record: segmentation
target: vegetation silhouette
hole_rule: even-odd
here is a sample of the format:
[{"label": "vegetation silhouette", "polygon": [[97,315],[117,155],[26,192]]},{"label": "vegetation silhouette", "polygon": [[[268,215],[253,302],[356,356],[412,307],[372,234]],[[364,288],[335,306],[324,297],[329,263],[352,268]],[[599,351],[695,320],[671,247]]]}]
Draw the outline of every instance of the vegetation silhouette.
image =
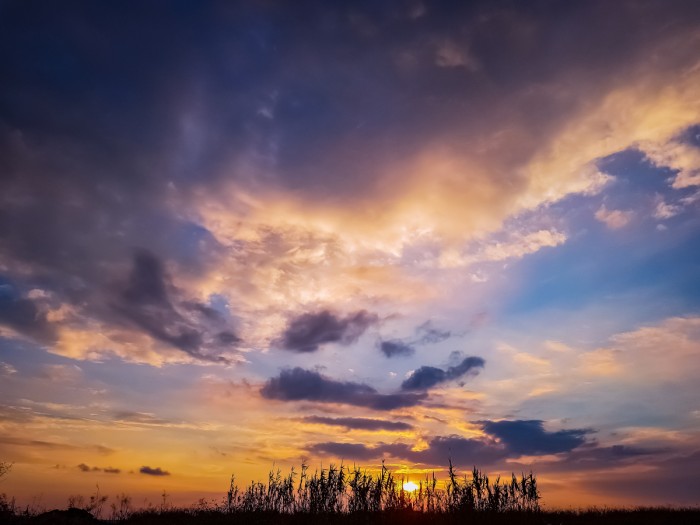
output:
[{"label": "vegetation silhouette", "polygon": [[517,478],[514,474],[508,482],[501,482],[500,477],[491,483],[486,475],[474,467],[470,476],[459,477],[451,461],[449,465],[449,476],[444,489],[438,489],[436,476],[427,476],[418,485],[417,491],[409,492],[403,489],[405,478],[397,478],[383,463],[379,472],[375,475],[357,466],[351,468],[333,465],[310,474],[306,464],[302,464],[298,482],[294,468],[284,477],[279,470],[270,472],[267,483],[252,483],[241,491],[232,476],[225,504],[225,513],[243,513],[262,512],[284,514],[339,514],[372,513],[390,511],[411,511],[427,513],[460,513],[481,511],[498,512],[515,511],[538,512],[540,496],[533,473]]},{"label": "vegetation silhouette", "polygon": [[[0,495],[0,521],[9,524],[94,524],[98,523],[215,525],[222,524],[284,525],[332,523],[336,525],[355,524],[449,525],[468,522],[477,525],[525,524],[539,525],[628,524],[655,525],[670,524],[687,525],[700,523],[700,509],[643,508],[633,509],[594,509],[575,511],[544,511],[540,505],[541,497],[535,476],[531,473],[503,481],[498,476],[493,482],[476,467],[468,474],[460,475],[449,460],[448,476],[441,488],[434,474],[424,476],[412,493],[402,487],[407,478],[395,476],[384,464],[374,473],[356,466],[332,465],[310,473],[308,466],[303,462],[299,473],[293,468],[284,476],[279,469],[270,471],[266,482],[253,482],[240,489],[233,475],[228,490],[222,500],[202,500],[188,508],[176,508],[168,503],[168,496],[164,491],[160,505],[149,504],[148,508],[134,509],[130,496],[119,494],[107,505],[109,498],[98,490],[89,497],[69,496],[67,509],[42,512],[38,509],[20,508],[4,494]],[[8,473],[12,464],[0,463],[2,477]]]}]

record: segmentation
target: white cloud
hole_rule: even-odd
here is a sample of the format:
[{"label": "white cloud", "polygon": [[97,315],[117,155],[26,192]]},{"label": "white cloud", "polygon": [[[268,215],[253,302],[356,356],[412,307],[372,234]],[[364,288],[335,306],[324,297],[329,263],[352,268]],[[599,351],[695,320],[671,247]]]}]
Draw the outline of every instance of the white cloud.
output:
[{"label": "white cloud", "polygon": [[[449,268],[464,267],[479,263],[503,261],[510,259],[520,259],[527,255],[534,253],[545,247],[554,247],[564,243],[567,238],[565,234],[553,229],[544,229],[528,233],[521,232],[511,233],[505,241],[487,241],[464,253],[454,249],[446,249],[441,253],[438,263],[439,268]],[[488,279],[478,271],[472,274],[473,282],[483,282]]]},{"label": "white cloud", "polygon": [[666,203],[661,195],[656,195],[655,206],[653,213],[653,217],[660,220],[663,220],[671,218],[678,214],[682,211],[682,206]]},{"label": "white cloud", "polygon": [[657,166],[662,167],[667,167],[677,171],[672,183],[672,187],[676,189],[686,188],[696,186],[700,186],[700,148],[672,139],[664,142],[653,142],[649,141],[640,144],[640,148],[645,154],[647,158]]},{"label": "white cloud", "polygon": [[2,362],[0,362],[0,376],[6,376],[10,375],[15,374],[17,373],[17,369],[15,367],[8,363]]},{"label": "white cloud", "polygon": [[628,224],[632,218],[634,214],[632,211],[615,210],[608,210],[606,206],[602,205],[595,213],[595,218],[606,225],[609,229],[620,229]]}]

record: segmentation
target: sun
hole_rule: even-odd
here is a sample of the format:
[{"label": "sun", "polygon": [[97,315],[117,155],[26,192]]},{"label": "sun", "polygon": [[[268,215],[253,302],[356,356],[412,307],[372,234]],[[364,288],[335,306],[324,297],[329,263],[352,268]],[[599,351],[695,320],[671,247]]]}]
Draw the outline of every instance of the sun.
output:
[{"label": "sun", "polygon": [[412,481],[408,481],[403,484],[403,490],[409,492],[413,492],[419,488],[419,486],[413,482]]}]

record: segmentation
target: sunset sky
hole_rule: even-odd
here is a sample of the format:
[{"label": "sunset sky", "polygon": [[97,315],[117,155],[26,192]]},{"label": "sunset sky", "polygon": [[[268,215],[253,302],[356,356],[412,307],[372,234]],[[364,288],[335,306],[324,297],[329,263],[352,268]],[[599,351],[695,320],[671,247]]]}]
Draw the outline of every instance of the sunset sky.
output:
[{"label": "sunset sky", "polygon": [[232,472],[241,484],[266,479],[269,468],[296,465],[386,465],[417,480],[428,471],[442,477],[449,458],[463,471],[476,465],[489,474],[533,471],[540,481],[545,506],[700,504],[700,2],[676,0],[432,2],[428,0],[160,2],[2,0],[0,4],[0,460],[15,463],[0,489],[21,502],[63,507],[71,494],[131,494],[137,506],[166,492],[176,504],[224,496]]}]

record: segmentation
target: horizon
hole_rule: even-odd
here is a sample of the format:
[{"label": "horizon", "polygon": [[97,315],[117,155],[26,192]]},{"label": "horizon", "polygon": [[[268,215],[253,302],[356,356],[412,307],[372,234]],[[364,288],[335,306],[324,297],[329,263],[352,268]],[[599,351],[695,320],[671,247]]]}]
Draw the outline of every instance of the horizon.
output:
[{"label": "horizon", "polygon": [[164,490],[176,505],[225,496],[231,473],[242,483],[265,479],[272,466],[339,464],[388,467],[415,480],[432,471],[443,479],[449,457],[461,473],[476,467],[489,474],[535,473],[546,508],[700,504],[700,107],[700,2],[690,0],[433,2],[418,0],[289,3],[271,0],[183,2],[0,1],[0,407],[0,460],[14,466],[0,481],[0,494],[59,508],[73,495],[126,493],[157,504]]}]

